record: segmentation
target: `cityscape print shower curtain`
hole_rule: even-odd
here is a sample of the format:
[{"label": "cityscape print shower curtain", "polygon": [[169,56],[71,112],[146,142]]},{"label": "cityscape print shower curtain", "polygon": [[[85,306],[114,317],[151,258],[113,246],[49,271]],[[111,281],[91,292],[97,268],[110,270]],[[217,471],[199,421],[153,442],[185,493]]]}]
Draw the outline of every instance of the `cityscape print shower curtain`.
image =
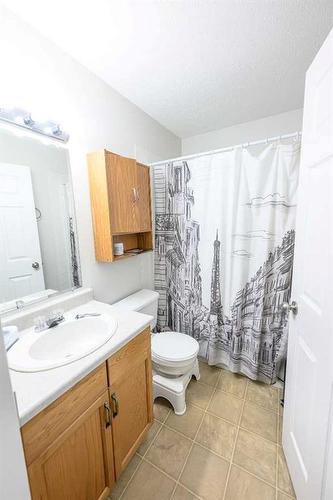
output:
[{"label": "cityscape print shower curtain", "polygon": [[240,147],[227,152],[197,157],[186,161],[181,160],[153,166],[155,201],[155,288],[160,294],[157,327],[159,331],[175,330],[193,336],[200,344],[199,355],[205,358],[210,365],[218,365],[267,383],[275,383],[277,362],[285,356],[287,341],[287,317],[281,306],[290,299],[295,231],[295,220],[300,148],[300,143],[287,144],[271,144],[256,154]]}]

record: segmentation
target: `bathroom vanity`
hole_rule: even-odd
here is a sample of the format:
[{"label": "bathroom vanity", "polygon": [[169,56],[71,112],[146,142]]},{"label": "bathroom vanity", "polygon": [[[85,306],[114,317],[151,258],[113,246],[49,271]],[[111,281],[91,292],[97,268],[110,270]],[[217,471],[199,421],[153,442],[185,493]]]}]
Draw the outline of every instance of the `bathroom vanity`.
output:
[{"label": "bathroom vanity", "polygon": [[[44,498],[49,500],[70,499],[103,499],[108,496],[113,486],[143,440],[152,423],[152,389],[150,316],[129,312],[125,315],[114,310],[111,306],[95,301],[91,301],[65,313],[66,319],[70,321],[76,314],[92,311],[111,315],[117,322],[117,330],[108,342],[90,354],[70,364],[49,370],[31,373],[11,371],[12,384],[16,394],[20,419],[22,424],[21,431],[31,491],[33,500]],[[55,328],[51,335],[57,335]]]}]

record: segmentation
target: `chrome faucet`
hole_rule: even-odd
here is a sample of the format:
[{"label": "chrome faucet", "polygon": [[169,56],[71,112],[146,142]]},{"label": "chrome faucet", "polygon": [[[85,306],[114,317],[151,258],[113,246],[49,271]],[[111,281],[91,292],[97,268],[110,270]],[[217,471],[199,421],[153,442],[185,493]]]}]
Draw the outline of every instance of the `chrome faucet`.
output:
[{"label": "chrome faucet", "polygon": [[85,313],[81,314],[77,314],[75,317],[75,319],[81,319],[85,317],[90,317],[99,316],[102,314],[100,313]]},{"label": "chrome faucet", "polygon": [[65,320],[63,313],[63,312],[58,311],[60,312],[52,312],[47,319],[43,316],[35,318],[35,332],[39,332],[56,327],[58,325]]},{"label": "chrome faucet", "polygon": [[25,304],[23,300],[18,300],[14,303],[16,304],[16,309],[20,310],[23,309]]},{"label": "chrome faucet", "polygon": [[47,320],[46,321],[47,328],[52,328],[56,326],[60,323],[64,321],[65,318],[64,318],[63,314],[52,317]]}]

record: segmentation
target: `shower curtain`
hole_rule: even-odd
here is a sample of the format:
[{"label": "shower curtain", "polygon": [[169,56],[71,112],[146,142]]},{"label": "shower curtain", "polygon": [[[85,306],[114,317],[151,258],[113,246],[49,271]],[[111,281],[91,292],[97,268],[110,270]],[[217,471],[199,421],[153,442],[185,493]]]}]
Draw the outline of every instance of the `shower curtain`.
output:
[{"label": "shower curtain", "polygon": [[155,200],[155,288],[160,294],[157,327],[159,331],[175,330],[192,336],[199,341],[200,348],[199,355],[207,360],[208,364],[221,366],[267,383],[275,383],[277,362],[285,355],[287,340],[287,317],[282,308],[282,302],[289,302],[292,277],[296,203],[300,146],[299,142],[290,144],[273,144],[255,152],[239,147],[229,151],[156,165],[153,169]]}]

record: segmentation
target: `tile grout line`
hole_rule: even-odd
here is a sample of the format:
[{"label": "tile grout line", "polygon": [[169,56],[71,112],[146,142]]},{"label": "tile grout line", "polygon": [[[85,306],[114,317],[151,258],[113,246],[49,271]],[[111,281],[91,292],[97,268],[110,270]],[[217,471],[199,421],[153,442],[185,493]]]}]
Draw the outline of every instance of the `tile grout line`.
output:
[{"label": "tile grout line", "polygon": [[[253,431],[232,422],[224,418],[211,413],[207,411],[207,412],[201,408],[202,411],[210,416],[212,416],[217,419],[222,421],[227,424],[236,428],[244,431],[248,434],[252,435],[254,437],[258,438],[258,437],[269,444],[274,445],[281,446],[275,441],[271,440]],[[185,438],[193,442],[195,439],[190,437],[181,431],[167,424],[163,424],[165,428],[176,433]],[[198,445],[227,460],[229,460],[222,455],[199,442],[195,441]]]},{"label": "tile grout line", "polygon": [[222,499],[223,500],[225,500],[227,491],[227,489],[230,477],[232,465],[237,443],[239,433],[240,429],[240,425],[243,414],[246,398],[248,387],[248,379],[246,384],[242,406],[242,408],[240,414],[239,421],[238,419],[237,431],[233,448],[230,460],[229,467],[226,479],[225,487],[224,492]]},{"label": "tile grout line", "polygon": [[[178,485],[184,486],[179,482],[179,481],[188,461],[188,459],[193,448],[195,443],[195,439],[196,439],[201,427],[208,408],[211,401],[216,391],[217,386],[222,374],[222,370],[221,370],[213,387],[213,390],[208,401],[205,409],[199,408],[204,411],[194,437],[182,468],[181,469],[177,479],[176,484],[169,500],[173,500],[175,492]],[[190,491],[192,494],[192,490],[187,490]]]},{"label": "tile grout line", "polygon": [[258,437],[267,441],[272,444],[276,445],[277,444],[276,441],[263,436],[262,435],[258,433],[253,430],[250,430],[245,427],[244,427],[240,425],[240,429],[252,434]]},{"label": "tile grout line", "polygon": [[242,466],[236,463],[232,462],[231,465],[233,465],[237,468],[241,470],[247,474],[253,477],[259,481],[267,485],[274,490],[276,489],[274,485],[265,479],[263,479],[263,478],[248,470]]},{"label": "tile grout line", "polygon": [[[197,405],[191,403],[191,405],[203,411],[203,418],[202,418],[197,431],[193,439],[190,438],[181,432],[168,426],[165,422],[165,427],[192,441],[192,446],[189,452],[188,457],[194,445],[195,444],[220,458],[231,463],[229,469],[233,463],[233,457],[239,432],[241,429],[254,436],[257,436],[271,444],[275,444],[277,443],[245,428],[240,425],[244,409],[245,403],[247,402],[246,398],[248,386],[248,379],[247,381],[243,397],[238,399],[242,400],[242,407],[239,419],[237,424],[217,415],[209,412],[209,405],[215,393],[219,390],[218,383],[222,376],[223,370],[221,372],[214,386],[209,386],[213,388],[213,391],[210,397],[209,401],[205,410]],[[200,430],[205,414],[211,415],[227,423],[235,426],[237,430],[234,447],[231,460],[229,460],[222,455],[196,441],[197,436]],[[276,489],[276,486],[259,476],[237,464],[234,465],[258,480],[266,484],[272,488]],[[271,412],[276,415],[277,411],[271,410],[259,405],[253,404],[254,406]],[[176,482],[193,494],[195,493],[178,481]],[[186,465],[188,458],[187,456],[184,466],[179,476],[180,477]],[[227,476],[226,487],[230,474],[230,469],[229,471],[229,475]],[[221,391],[227,394],[233,394],[225,391]],[[208,388],[208,384],[204,384],[206,385]],[[226,493],[226,488],[225,489],[225,495]]]},{"label": "tile grout line", "polygon": [[[199,425],[193,439],[179,431],[169,426],[166,422],[172,411],[170,408],[163,420],[154,419],[160,426],[153,438],[147,449],[143,455],[137,454],[141,459],[120,495],[119,500],[122,498],[138,469],[143,461],[152,466],[175,483],[170,499],[173,499],[177,488],[179,485],[198,499],[201,500],[201,497],[180,482],[181,476],[185,468],[194,445],[197,445],[202,448],[222,459],[229,462],[229,467],[225,485],[223,499],[225,499],[226,493],[231,471],[235,451],[238,438],[239,432],[244,427],[241,427],[241,420],[243,415],[249,383],[247,379],[243,399],[230,392],[219,389],[219,383],[223,373],[223,369],[221,369],[214,385],[199,381],[201,384],[212,389],[212,392],[206,405],[205,409],[192,402],[188,405],[200,409],[203,413]],[[176,479],[161,469],[149,460],[146,456],[155,442],[163,427],[178,434],[191,442],[190,447],[181,470]],[[230,460],[198,442],[196,440],[203,423],[206,414],[211,415],[223,421],[236,427],[237,431],[233,448],[232,455]],[[237,425],[233,422],[213,413],[208,410],[210,404],[217,391],[233,396],[237,399],[242,400],[242,406]],[[280,410],[275,411],[264,406],[257,404],[254,402],[250,402],[256,407],[266,410],[272,413],[277,413],[278,418],[277,427],[277,432],[276,447],[278,453],[279,422]],[[247,473],[266,484],[272,487],[272,484],[244,468],[235,464],[242,470]],[[271,443],[272,441],[254,432],[244,428],[245,431],[251,434],[256,435]],[[277,472],[278,462],[276,459],[276,472],[275,483],[276,499],[278,494],[277,479]],[[293,496],[289,496],[291,500],[293,500]]]},{"label": "tile grout line", "polygon": [[[193,441],[193,446],[196,445],[208,451],[218,457],[223,459],[225,461],[230,462],[231,465],[234,465],[241,470],[245,472],[249,475],[266,484],[272,488],[275,489],[271,483],[240,465],[233,462],[232,463],[227,459],[217,454],[213,451],[201,445],[200,443]],[[182,487],[198,498],[201,498],[196,493],[186,486],[180,482],[172,476],[166,472],[157,465],[152,462],[146,457],[142,457],[142,461],[144,461],[152,466],[164,475],[166,476],[174,482],[178,483],[176,486],[180,485]],[[282,489],[278,490],[289,496],[291,495],[286,494]],[[188,456],[185,460],[184,468],[185,468]],[[179,477],[181,476],[182,472],[181,470]],[[189,452],[190,455],[191,448]],[[289,497],[292,498],[294,497]]]},{"label": "tile grout line", "polygon": [[[238,400],[243,400],[244,398],[238,396],[234,393],[229,392],[222,389],[216,385],[212,385],[204,383],[200,381],[196,381],[201,385],[203,385],[217,391],[222,392],[222,393],[235,398]],[[246,401],[253,406],[255,406],[255,407],[275,414],[280,415],[279,410],[275,410],[271,408],[266,407],[268,406],[261,405],[251,400]],[[190,402],[190,404],[197,407],[198,408],[203,409],[195,403]],[[213,414],[215,413],[210,412]]]},{"label": "tile grout line", "polygon": [[[185,486],[179,483],[177,483],[177,481],[175,478],[163,470],[158,466],[145,457],[141,460],[150,465],[164,475],[174,482],[176,482],[176,486],[177,488],[178,484],[192,494],[197,498],[200,500],[202,500],[200,497],[188,488]],[[171,500],[171,496],[170,499]]]},{"label": "tile grout line", "polygon": [[[213,416],[237,427],[237,423],[236,425],[233,421],[227,419],[226,417],[222,417],[216,413],[209,409],[205,410],[203,408],[192,402],[190,402],[188,406],[192,406],[202,411],[206,411],[208,414]],[[252,430],[250,430],[240,425],[239,425],[241,429],[242,429],[255,435],[260,437],[265,440],[275,444],[277,440],[273,440],[266,437]],[[267,411],[276,415],[278,413],[273,410],[268,410],[268,409],[258,405],[254,404],[250,401],[246,400],[248,401],[245,402],[256,408],[263,409]],[[221,391],[228,395],[233,397],[233,394],[227,392]],[[244,401],[244,397],[242,398],[236,398],[240,401]],[[211,385],[210,387],[214,389]],[[187,437],[184,433],[183,435]],[[219,390],[218,388],[215,389]],[[215,390],[212,391],[215,392]]]},{"label": "tile grout line", "polygon": [[281,493],[289,499],[292,500],[297,500],[295,496],[292,496],[281,489],[279,488],[277,488],[277,492],[279,493],[279,492]]},{"label": "tile grout line", "polygon": [[[191,438],[171,427],[164,425],[165,428],[173,432],[190,441],[192,444],[204,449],[214,455],[228,462],[231,460],[211,449],[199,442]],[[275,481],[272,483],[250,471],[238,464],[234,463],[233,464],[250,475],[263,482],[271,487],[275,488]],[[252,434],[255,437],[260,437],[264,440],[271,444],[276,445],[273,442],[256,434],[239,426],[239,430],[245,430],[248,434]],[[225,420],[225,422],[229,424],[229,422]],[[235,424],[234,427],[238,428]],[[180,485],[184,486],[181,482]],[[166,472],[162,471],[166,474]],[[184,487],[187,489],[189,488]],[[148,461],[148,459],[145,460]],[[154,466],[157,467],[159,466]]]},{"label": "tile grout line", "polygon": [[[148,452],[155,441],[160,432],[161,432],[163,425],[164,424],[159,421],[156,421],[161,424],[160,427],[156,433],[153,437],[153,438],[147,449],[143,455],[141,455],[138,453],[137,453],[141,460],[135,469],[129,480],[125,486],[119,498],[119,500],[123,497],[124,494],[132,480],[137,471],[145,457]],[[168,412],[167,417],[169,414]],[[170,409],[169,412],[171,411]],[[155,419],[153,422],[154,423]]]},{"label": "tile grout line", "polygon": [[[142,460],[142,458],[138,455],[140,457],[140,461],[139,462],[135,468],[133,472],[125,486],[119,497],[119,500],[122,498],[124,493],[127,488],[127,487],[136,473],[141,464]],[[112,495],[112,492],[111,493]]]}]

